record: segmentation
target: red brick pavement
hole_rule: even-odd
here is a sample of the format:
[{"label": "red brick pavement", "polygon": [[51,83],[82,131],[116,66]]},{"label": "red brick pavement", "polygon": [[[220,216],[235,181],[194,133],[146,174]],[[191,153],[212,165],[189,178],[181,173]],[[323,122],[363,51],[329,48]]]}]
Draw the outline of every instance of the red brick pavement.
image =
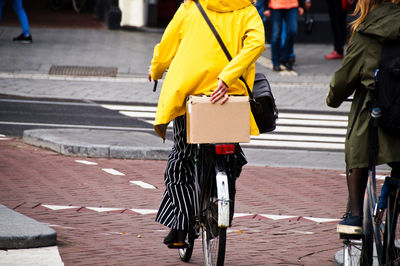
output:
[{"label": "red brick pavement", "polygon": [[[61,210],[56,211],[43,208],[40,204],[104,207],[151,209],[157,209],[164,187],[162,178],[166,161],[153,161],[81,158],[66,156],[24,144],[20,139],[0,140],[0,195],[1,203],[41,222],[49,224],[58,232],[58,244],[61,257],[66,265],[186,265],[178,260],[177,251],[167,249],[161,242],[167,232],[166,228],[154,222],[155,214],[143,215],[127,211],[123,213],[100,213],[91,211]],[[340,171],[290,168],[252,167],[246,166],[238,182],[236,213],[245,213],[293,215],[303,217],[339,218],[344,211],[346,196],[345,180]],[[234,226],[229,230],[228,239],[226,265],[332,265],[334,253],[343,246],[335,231],[336,223],[318,223],[296,218],[288,220],[274,221],[256,215],[252,217],[234,219]],[[199,265],[203,263],[201,247],[201,240],[198,240],[190,265]],[[157,189],[145,189],[129,183],[130,180],[139,180],[154,185]],[[103,168],[112,168],[126,174],[125,176],[113,176],[101,170]],[[85,165],[75,162],[76,158],[97,162],[99,165]]]}]

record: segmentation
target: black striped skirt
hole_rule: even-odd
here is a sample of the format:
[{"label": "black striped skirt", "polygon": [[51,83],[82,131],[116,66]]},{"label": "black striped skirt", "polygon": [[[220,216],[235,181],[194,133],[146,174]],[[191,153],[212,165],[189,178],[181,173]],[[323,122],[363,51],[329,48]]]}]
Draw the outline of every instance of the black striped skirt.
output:
[{"label": "black striped skirt", "polygon": [[185,230],[189,230],[189,221],[191,217],[195,217],[194,209],[195,201],[194,166],[193,155],[194,149],[192,144],[187,144],[186,139],[186,124],[185,115],[175,118],[173,122],[174,144],[171,152],[169,155],[164,178],[166,189],[163,195],[158,212],[156,217],[156,221],[166,226],[174,229]]}]

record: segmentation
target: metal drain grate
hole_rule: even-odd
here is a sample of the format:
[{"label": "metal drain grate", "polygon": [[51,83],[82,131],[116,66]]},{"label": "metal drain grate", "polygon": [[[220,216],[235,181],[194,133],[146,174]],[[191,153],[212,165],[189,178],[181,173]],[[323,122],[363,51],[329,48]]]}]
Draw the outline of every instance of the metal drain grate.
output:
[{"label": "metal drain grate", "polygon": [[112,77],[116,77],[118,69],[115,67],[101,67],[79,66],[66,66],[52,65],[49,71],[50,76],[51,75],[56,75],[77,76],[91,76]]}]

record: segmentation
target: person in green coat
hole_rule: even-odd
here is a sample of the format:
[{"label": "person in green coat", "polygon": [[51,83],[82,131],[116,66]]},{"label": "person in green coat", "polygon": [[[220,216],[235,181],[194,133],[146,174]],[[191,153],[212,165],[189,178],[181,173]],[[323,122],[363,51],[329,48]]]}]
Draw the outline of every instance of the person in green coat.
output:
[{"label": "person in green coat", "polygon": [[[360,15],[352,24],[352,34],[342,66],[335,73],[330,84],[330,90],[326,100],[328,106],[337,108],[350,96],[354,93],[353,101],[350,109],[345,146],[345,158],[347,170],[347,182],[350,203],[349,210],[344,220],[339,223],[337,229],[339,233],[354,234],[361,233],[363,200],[368,176],[369,154],[371,146],[369,142],[370,130],[371,104],[374,88],[374,75],[379,63],[384,42],[400,38],[400,0],[359,0],[353,13]],[[399,134],[384,132],[378,128],[378,152],[376,158],[376,164],[389,164],[392,168],[391,175],[400,177],[400,138]]]}]

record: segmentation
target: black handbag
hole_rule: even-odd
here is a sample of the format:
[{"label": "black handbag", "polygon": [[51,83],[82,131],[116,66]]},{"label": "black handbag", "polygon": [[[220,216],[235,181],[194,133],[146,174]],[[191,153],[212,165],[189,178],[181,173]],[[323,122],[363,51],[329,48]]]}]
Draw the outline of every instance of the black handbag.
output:
[{"label": "black handbag", "polygon": [[[270,85],[267,79],[264,74],[260,73],[256,73],[253,88],[253,92],[248,94],[253,96],[253,98],[250,97],[250,104],[252,113],[255,119],[257,125],[259,129],[260,133],[270,132],[276,129],[276,121],[278,117],[278,111],[271,89]],[[246,85],[249,92],[249,89],[247,83]]]},{"label": "black handbag", "polygon": [[[250,103],[251,111],[255,120],[260,133],[270,132],[276,129],[276,121],[278,117],[278,110],[268,81],[264,74],[260,73],[256,73],[253,88],[253,93],[250,89],[242,75],[239,79],[245,84],[250,99]],[[217,40],[229,61],[233,60],[230,54],[214,26],[208,17],[198,0],[194,0],[200,12],[204,18]]]}]

